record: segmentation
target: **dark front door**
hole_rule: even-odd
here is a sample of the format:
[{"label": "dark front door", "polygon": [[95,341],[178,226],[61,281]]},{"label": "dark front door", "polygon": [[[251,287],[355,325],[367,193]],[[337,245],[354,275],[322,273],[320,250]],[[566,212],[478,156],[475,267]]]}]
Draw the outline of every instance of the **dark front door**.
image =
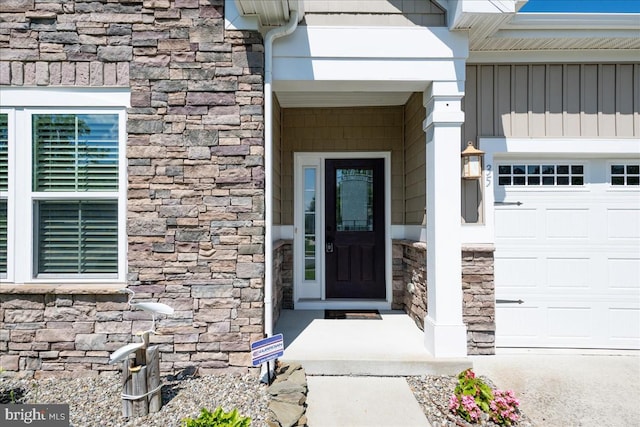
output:
[{"label": "dark front door", "polygon": [[325,242],[326,264],[326,298],[379,299],[386,298],[385,286],[384,173],[384,159],[326,159],[326,183]]}]

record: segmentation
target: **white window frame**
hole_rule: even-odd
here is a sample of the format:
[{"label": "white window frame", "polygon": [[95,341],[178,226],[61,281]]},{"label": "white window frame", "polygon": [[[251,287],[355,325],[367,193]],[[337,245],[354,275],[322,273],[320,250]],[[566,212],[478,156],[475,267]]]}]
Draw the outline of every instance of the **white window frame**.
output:
[{"label": "white window frame", "polygon": [[[8,89],[2,88],[3,107],[0,112],[8,114],[8,134],[9,166],[8,189],[6,196],[8,200],[7,271],[6,277],[1,277],[3,283],[22,284],[63,283],[74,284],[126,283],[127,263],[127,245],[126,222],[127,208],[126,109],[129,105],[130,94],[128,90],[116,89],[96,90],[45,88]],[[118,164],[118,190],[92,193],[80,193],[70,192],[53,195],[32,191],[32,114],[117,114],[119,127]],[[102,274],[49,274],[37,276],[36,268],[37,244],[35,237],[34,201],[35,200],[95,199],[117,200],[118,206],[118,265],[116,273]]]}]

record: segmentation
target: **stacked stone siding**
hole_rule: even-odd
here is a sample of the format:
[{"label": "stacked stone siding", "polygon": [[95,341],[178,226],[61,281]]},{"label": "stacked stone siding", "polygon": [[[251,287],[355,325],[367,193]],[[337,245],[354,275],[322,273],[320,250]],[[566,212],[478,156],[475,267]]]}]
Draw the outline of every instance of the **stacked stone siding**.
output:
[{"label": "stacked stone siding", "polygon": [[273,296],[273,323],[277,322],[282,309],[293,309],[293,245],[291,240],[278,240],[274,245],[273,268],[273,273],[274,277],[273,282],[274,289]]},{"label": "stacked stone siding", "polygon": [[[255,32],[224,31],[223,0],[155,0],[42,2],[31,0],[3,0],[0,19],[0,84],[14,86],[130,87],[132,107],[127,111],[128,209],[128,285],[141,300],[158,300],[175,307],[176,313],[156,323],[161,334],[153,339],[161,344],[161,367],[164,372],[197,365],[202,371],[246,371],[250,365],[250,342],[264,336],[264,292],[263,41]],[[131,333],[145,327],[146,313],[128,311],[123,295],[88,295],[10,294],[4,289],[1,344],[8,352],[2,356],[12,368],[72,371],[78,362],[92,368],[106,363],[107,352],[131,340]],[[22,313],[17,308],[24,299],[34,306]],[[65,313],[64,319],[56,320],[57,313]]]},{"label": "stacked stone siding", "polygon": [[[495,295],[493,246],[462,247],[462,263],[463,321],[467,327],[467,350],[469,354],[495,354]],[[412,241],[399,240],[394,242],[394,283],[400,279],[400,264],[404,286],[403,308],[420,328],[424,329],[424,319],[427,313],[426,252],[426,244]]]},{"label": "stacked stone siding", "polygon": [[127,299],[125,295],[103,294],[69,294],[41,293],[27,294],[0,294],[0,314],[3,320],[0,336],[0,366],[9,374],[40,377],[68,377],[80,375],[90,376],[120,369],[120,365],[108,365],[109,354],[126,342],[130,342],[132,330],[139,330],[149,326],[149,317],[140,312],[130,311],[126,303]]},{"label": "stacked stone siding", "polygon": [[462,255],[463,316],[463,320],[467,327],[468,354],[495,354],[495,293],[494,270],[494,249],[492,245],[462,247]]},{"label": "stacked stone siding", "polygon": [[[424,317],[426,316],[427,308],[426,257],[426,243],[403,240],[393,242],[399,249],[393,253],[401,256],[400,263],[402,266],[403,294],[402,303],[404,309],[420,328],[424,328]],[[396,261],[394,258],[394,266]]]}]

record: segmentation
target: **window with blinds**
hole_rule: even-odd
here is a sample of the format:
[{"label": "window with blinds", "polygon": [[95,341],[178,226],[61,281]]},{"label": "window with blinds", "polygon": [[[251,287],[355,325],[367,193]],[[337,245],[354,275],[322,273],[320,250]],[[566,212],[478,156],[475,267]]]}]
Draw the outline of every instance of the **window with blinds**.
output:
[{"label": "window with blinds", "polygon": [[0,274],[7,274],[7,254],[8,244],[7,239],[8,225],[7,221],[8,213],[7,209],[8,205],[6,195],[8,191],[8,114],[0,114]]},{"label": "window with blinds", "polygon": [[38,201],[38,273],[76,273],[80,274],[103,273],[111,273],[117,271],[117,233],[118,227],[117,202],[101,201]]},{"label": "window with blinds", "polygon": [[34,176],[33,183],[33,191],[111,191],[118,189],[118,116],[114,114],[107,115],[37,114],[33,116],[33,172]]},{"label": "window with blinds", "polygon": [[[118,192],[118,152],[119,134],[117,114],[33,114],[32,119],[33,150],[32,173],[33,192],[39,195],[34,202],[35,229],[37,233],[35,251],[37,274],[93,274],[118,273],[118,204],[116,195],[111,199],[105,196],[105,192]],[[95,194],[102,195],[97,200]]]}]

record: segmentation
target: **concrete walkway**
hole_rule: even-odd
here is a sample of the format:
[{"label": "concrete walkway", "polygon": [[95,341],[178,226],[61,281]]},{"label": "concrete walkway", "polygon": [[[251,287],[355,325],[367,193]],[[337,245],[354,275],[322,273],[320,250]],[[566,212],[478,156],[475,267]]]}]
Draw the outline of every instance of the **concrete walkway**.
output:
[{"label": "concrete walkway", "polygon": [[308,408],[306,414],[309,427],[426,427],[430,425],[404,378],[400,377],[341,377],[307,376],[308,392],[307,400]]},{"label": "concrete walkway", "polygon": [[400,311],[381,311],[381,320],[324,320],[324,311],[318,310],[297,311],[283,310],[275,328],[275,333],[283,333],[285,345],[284,356],[279,359],[285,362],[300,362],[304,367],[306,372],[311,375],[382,376],[402,376],[432,374],[456,374],[472,365],[469,358],[436,359],[427,352],[424,343],[424,332],[420,330],[409,316]]}]

